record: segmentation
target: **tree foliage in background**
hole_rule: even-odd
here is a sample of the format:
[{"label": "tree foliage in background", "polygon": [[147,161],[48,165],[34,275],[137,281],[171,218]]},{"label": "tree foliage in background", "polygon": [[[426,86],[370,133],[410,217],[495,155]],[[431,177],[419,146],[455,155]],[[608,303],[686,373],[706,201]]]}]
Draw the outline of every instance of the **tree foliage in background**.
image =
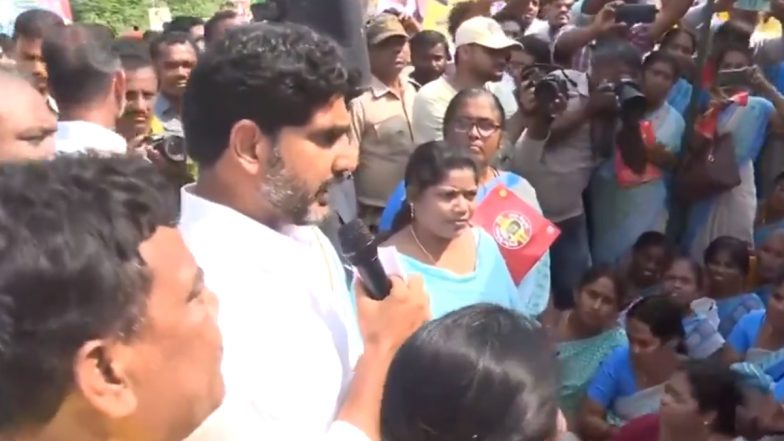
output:
[{"label": "tree foliage in background", "polygon": [[148,28],[148,9],[154,5],[160,7],[168,5],[173,17],[180,15],[186,15],[206,18],[216,12],[224,1],[220,0],[120,0],[71,0],[75,21],[105,24],[118,32],[126,31],[133,26],[138,26],[142,29]]}]

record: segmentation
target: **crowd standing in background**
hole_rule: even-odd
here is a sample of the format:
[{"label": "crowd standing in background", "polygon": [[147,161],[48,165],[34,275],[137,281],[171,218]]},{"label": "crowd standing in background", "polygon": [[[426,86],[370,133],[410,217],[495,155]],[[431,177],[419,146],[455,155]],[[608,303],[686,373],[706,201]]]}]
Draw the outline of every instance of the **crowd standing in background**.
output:
[{"label": "crowd standing in background", "polygon": [[[247,440],[409,441],[694,441],[775,439],[784,436],[784,38],[754,32],[761,20],[784,20],[784,0],[769,0],[764,14],[729,0],[716,0],[707,43],[700,41],[706,3],[681,0],[649,4],[644,0],[510,0],[494,6],[487,0],[464,0],[451,7],[446,34],[423,29],[416,16],[368,7],[364,30],[369,58],[370,83],[360,84],[336,42],[306,27],[287,23],[245,23],[235,11],[218,11],[210,18],[176,17],[160,32],[116,34],[102,23],[65,24],[55,13],[34,9],[18,16],[12,36],[0,38],[0,436],[12,440],[242,441]],[[351,189],[348,202],[385,252],[391,294],[376,301],[320,226],[335,219],[337,189]],[[544,234],[553,238],[533,252]]]}]

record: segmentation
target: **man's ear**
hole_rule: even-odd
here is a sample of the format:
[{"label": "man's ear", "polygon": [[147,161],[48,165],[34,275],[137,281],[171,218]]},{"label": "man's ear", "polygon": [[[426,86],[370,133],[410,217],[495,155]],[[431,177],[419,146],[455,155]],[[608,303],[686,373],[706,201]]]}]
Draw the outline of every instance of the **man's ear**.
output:
[{"label": "man's ear", "polygon": [[124,113],[125,108],[126,104],[126,91],[127,89],[125,72],[121,69],[116,72],[114,76],[112,85],[113,89],[112,91],[118,104],[118,113],[117,118],[121,117]]},{"label": "man's ear", "polygon": [[264,169],[268,155],[271,154],[271,149],[273,145],[271,138],[261,131],[261,130],[252,120],[244,119],[235,123],[230,132],[229,138],[228,153],[234,157],[238,163],[250,173],[255,175]]},{"label": "man's ear", "polygon": [[136,411],[137,399],[128,370],[131,348],[117,343],[110,343],[105,340],[92,340],[85,343],[76,354],[74,361],[74,377],[77,390],[91,406],[111,419],[118,419],[127,417]]}]

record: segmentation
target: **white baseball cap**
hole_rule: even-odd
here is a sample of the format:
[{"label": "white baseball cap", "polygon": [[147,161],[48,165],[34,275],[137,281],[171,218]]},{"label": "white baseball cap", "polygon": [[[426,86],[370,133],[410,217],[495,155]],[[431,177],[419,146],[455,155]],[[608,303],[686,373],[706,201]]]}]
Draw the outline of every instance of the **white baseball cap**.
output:
[{"label": "white baseball cap", "polygon": [[513,47],[517,47],[522,48],[522,44],[506,36],[500,24],[493,19],[488,17],[478,16],[470,19],[462,23],[457,30],[455,36],[455,45],[458,47],[469,44],[475,44],[492,49],[501,49]]}]

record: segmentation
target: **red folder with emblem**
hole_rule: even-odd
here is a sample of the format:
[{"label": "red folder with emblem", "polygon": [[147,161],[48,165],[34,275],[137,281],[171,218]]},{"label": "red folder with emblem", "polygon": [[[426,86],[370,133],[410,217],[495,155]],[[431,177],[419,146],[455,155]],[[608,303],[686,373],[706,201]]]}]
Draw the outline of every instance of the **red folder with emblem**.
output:
[{"label": "red folder with emblem", "polygon": [[560,234],[560,230],[552,223],[505,186],[499,184],[487,195],[477,208],[472,219],[473,223],[482,228],[495,239],[515,284],[519,283],[538,262],[547,251]]}]

